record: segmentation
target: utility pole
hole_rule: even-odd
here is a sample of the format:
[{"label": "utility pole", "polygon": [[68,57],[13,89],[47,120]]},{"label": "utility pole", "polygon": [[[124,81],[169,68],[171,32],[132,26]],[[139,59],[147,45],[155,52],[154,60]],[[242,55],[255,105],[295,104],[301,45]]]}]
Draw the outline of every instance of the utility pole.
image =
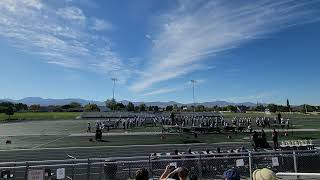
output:
[{"label": "utility pole", "polygon": [[192,83],[193,87],[193,99],[194,111],[195,113],[195,84],[198,82],[195,80],[191,80],[190,82]]}]

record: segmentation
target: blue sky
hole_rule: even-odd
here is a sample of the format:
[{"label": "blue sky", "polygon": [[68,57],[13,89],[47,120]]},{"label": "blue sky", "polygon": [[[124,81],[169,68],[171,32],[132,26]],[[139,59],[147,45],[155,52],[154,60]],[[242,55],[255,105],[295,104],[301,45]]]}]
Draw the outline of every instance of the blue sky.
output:
[{"label": "blue sky", "polygon": [[319,76],[320,58],[319,46],[320,38],[320,0],[302,1],[294,0],[272,1],[261,0],[255,1],[232,1],[214,0],[210,1],[176,0],[163,0],[159,1],[141,0],[124,1],[112,0],[105,1],[93,0],[0,0],[0,98],[8,98],[19,99],[25,97],[62,98],[81,98],[95,100],[105,100],[112,97],[112,77],[116,77],[116,99],[135,101],[165,101],[192,102],[192,85],[188,82],[192,79],[197,80],[196,89],[196,101],[201,102],[219,100],[225,100],[235,102],[271,102],[284,104],[288,97],[293,105],[305,103],[319,104],[320,94]]}]

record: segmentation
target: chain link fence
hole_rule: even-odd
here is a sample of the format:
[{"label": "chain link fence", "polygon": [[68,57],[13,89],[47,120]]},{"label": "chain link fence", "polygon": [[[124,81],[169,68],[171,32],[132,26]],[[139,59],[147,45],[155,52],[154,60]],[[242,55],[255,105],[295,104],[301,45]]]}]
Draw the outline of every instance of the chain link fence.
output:
[{"label": "chain link fence", "polygon": [[[186,167],[189,171],[190,175],[195,175],[200,179],[206,180],[215,179],[222,179],[223,172],[231,168],[235,168],[240,172],[243,179],[250,179],[252,172],[256,169],[267,167],[276,172],[304,172],[308,173],[315,172],[320,172],[320,151],[316,150],[311,150],[307,151],[284,151],[229,153],[213,153],[205,155],[201,154],[194,154],[171,156],[143,156],[139,157],[109,158],[83,159],[57,160],[21,162],[10,162],[0,163],[1,179],[29,180],[29,176],[34,170],[38,170],[42,171],[45,180],[63,179],[78,180],[119,180],[134,179],[135,173],[139,169],[144,168],[148,170],[150,177],[155,179],[159,178],[168,164],[172,163],[176,163],[178,167]],[[64,175],[59,178],[62,169]]]}]

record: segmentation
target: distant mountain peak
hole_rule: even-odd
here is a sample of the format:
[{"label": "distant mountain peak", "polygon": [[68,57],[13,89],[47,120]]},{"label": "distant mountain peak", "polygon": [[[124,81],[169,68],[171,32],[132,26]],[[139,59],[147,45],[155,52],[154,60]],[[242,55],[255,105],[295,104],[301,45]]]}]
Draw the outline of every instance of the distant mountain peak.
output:
[{"label": "distant mountain peak", "polygon": [[[93,101],[77,98],[56,99],[49,98],[33,97],[28,97],[21,99],[17,100],[7,99],[0,99],[0,101],[8,101],[16,103],[23,103],[29,105],[36,104],[40,104],[41,106],[56,105],[63,105],[68,104],[72,102],[77,102],[83,105],[90,103],[95,103],[99,105],[100,106],[104,106],[106,102],[100,101]],[[236,103],[219,100],[217,100],[217,101],[197,103],[194,104],[198,105],[203,105],[207,107],[220,106],[236,105],[255,106],[256,104],[257,103],[246,102],[240,103]],[[147,105],[148,106],[155,106],[164,107],[175,104],[179,106],[185,105],[186,106],[192,106],[193,104],[194,103],[181,103],[173,101],[162,102],[160,101],[156,101],[152,102],[131,102],[135,105],[139,105],[143,103]],[[127,104],[132,101],[124,100],[122,100],[118,102],[120,102],[124,104]]]}]

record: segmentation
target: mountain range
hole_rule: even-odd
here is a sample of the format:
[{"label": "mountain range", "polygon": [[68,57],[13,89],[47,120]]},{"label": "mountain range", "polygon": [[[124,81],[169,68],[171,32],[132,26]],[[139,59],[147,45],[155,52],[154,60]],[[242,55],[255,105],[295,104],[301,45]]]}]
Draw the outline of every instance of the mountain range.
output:
[{"label": "mountain range", "polygon": [[[7,101],[15,103],[23,103],[28,105],[39,104],[42,106],[55,105],[63,105],[68,104],[72,102],[77,102],[83,105],[90,103],[94,103],[100,106],[104,106],[105,104],[104,102],[100,101],[93,101],[82,99],[73,98],[63,99],[48,99],[37,97],[29,97],[17,100],[9,99],[0,99],[0,103],[2,100],[2,102]],[[224,107],[222,106],[235,105],[243,105],[251,107],[256,105],[255,103],[247,102],[240,103],[236,103],[224,101],[211,101],[213,102],[208,102],[196,103],[196,105],[203,105],[207,107],[219,106]],[[185,104],[173,101],[165,102],[156,101],[154,102],[131,102],[135,105],[139,105],[143,103],[147,105],[148,106],[154,106],[165,107],[169,105],[173,105],[175,104],[179,106],[180,106],[184,105],[189,106],[193,105],[193,103],[189,103]],[[124,104],[128,104],[130,102],[126,100],[119,101]]]}]

